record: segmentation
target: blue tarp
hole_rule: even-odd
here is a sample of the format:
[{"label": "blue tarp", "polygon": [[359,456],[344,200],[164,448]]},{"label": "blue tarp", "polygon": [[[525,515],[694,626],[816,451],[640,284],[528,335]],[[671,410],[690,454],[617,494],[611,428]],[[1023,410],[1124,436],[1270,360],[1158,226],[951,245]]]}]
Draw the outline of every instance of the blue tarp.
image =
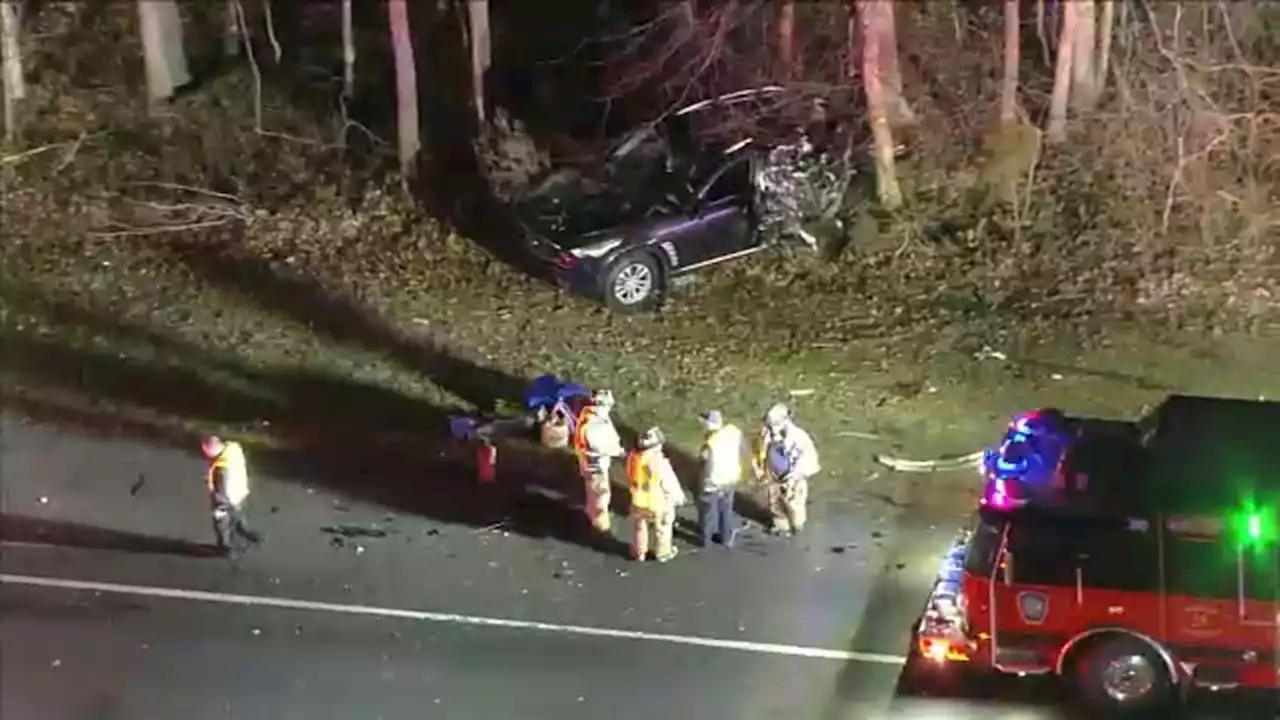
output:
[{"label": "blue tarp", "polygon": [[526,388],[524,395],[524,405],[530,410],[536,410],[540,408],[550,409],[560,401],[568,402],[574,398],[590,396],[591,391],[582,385],[562,380],[555,375],[548,373],[534,379]]}]

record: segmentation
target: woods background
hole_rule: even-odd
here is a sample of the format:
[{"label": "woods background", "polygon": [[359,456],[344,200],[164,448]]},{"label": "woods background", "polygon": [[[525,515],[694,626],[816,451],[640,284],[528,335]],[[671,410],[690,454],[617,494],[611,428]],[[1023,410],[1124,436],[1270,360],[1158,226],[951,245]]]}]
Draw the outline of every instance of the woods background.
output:
[{"label": "woods background", "polygon": [[[811,121],[816,108],[876,157],[875,182],[850,192],[848,251],[815,271],[821,283],[863,287],[865,275],[890,276],[900,292],[917,295],[935,286],[970,288],[984,307],[1074,315],[1109,313],[1224,326],[1253,326],[1275,318],[1280,235],[1280,8],[1269,2],[1076,1],[932,2],[621,2],[509,3],[385,0],[291,3],[250,0],[59,3],[4,0],[5,224],[20,234],[38,232],[56,212],[61,233],[106,239],[167,232],[234,232],[292,223],[292,232],[339,238],[342,213],[367,202],[370,188],[409,178],[417,206],[381,203],[404,223],[426,223],[495,246],[514,243],[510,235],[480,222],[496,190],[515,188],[552,163],[591,158],[604,138],[682,103],[746,87],[781,84],[794,96],[795,113],[765,127],[750,117],[723,117],[723,124],[783,135]],[[204,188],[232,200],[120,206],[122,187],[137,180]],[[430,263],[431,248],[414,239],[421,263]]]}]

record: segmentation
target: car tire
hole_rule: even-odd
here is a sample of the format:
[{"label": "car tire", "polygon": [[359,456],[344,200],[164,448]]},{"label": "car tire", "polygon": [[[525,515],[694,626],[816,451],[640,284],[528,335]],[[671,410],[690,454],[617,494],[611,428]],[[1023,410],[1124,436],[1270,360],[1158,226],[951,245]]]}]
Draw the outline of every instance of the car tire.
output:
[{"label": "car tire", "polygon": [[637,313],[652,310],[660,304],[666,289],[666,275],[658,259],[651,253],[640,251],[627,254],[612,262],[604,275],[603,294],[606,304],[612,311],[620,313]]},{"label": "car tire", "polygon": [[1087,649],[1075,664],[1075,680],[1080,698],[1090,710],[1104,717],[1133,717],[1166,710],[1176,700],[1175,684],[1162,657],[1147,643],[1132,637],[1118,635],[1111,638],[1103,639]]}]

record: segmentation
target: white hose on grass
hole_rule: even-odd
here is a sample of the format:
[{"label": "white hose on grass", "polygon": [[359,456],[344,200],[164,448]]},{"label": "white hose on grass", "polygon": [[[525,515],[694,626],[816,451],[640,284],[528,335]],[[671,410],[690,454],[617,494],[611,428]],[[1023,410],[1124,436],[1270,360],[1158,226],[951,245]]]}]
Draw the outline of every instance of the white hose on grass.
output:
[{"label": "white hose on grass", "polygon": [[880,455],[874,457],[875,462],[896,471],[910,473],[928,473],[961,470],[978,467],[983,460],[984,450],[980,449],[964,456],[929,460],[913,460]]}]

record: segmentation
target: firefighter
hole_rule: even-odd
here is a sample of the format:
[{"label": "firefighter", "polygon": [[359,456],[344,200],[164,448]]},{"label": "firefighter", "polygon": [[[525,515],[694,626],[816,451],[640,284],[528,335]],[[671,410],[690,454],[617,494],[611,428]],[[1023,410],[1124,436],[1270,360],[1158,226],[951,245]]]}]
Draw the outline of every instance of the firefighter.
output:
[{"label": "firefighter", "polygon": [[702,546],[710,546],[718,535],[720,543],[726,547],[732,547],[740,527],[734,508],[735,491],[742,475],[744,451],[744,435],[737,426],[725,423],[722,413],[717,409],[700,414],[699,419],[706,433],[701,451],[702,471],[699,503]]},{"label": "firefighter", "polygon": [[586,499],[585,512],[593,528],[602,534],[611,532],[610,504],[611,500],[610,472],[613,460],[622,458],[625,454],[619,435],[610,417],[615,402],[611,390],[603,389],[595,392],[576,420],[573,442],[573,448],[578,459],[580,472],[584,482]]},{"label": "firefighter", "polygon": [[779,535],[790,535],[802,531],[806,523],[809,479],[820,470],[817,449],[811,436],[794,422],[790,408],[780,403],[771,407],[764,416],[753,466],[757,479],[767,479],[769,505],[772,522],[770,532]]},{"label": "firefighter", "polygon": [[674,469],[663,451],[664,438],[660,429],[655,427],[646,431],[639,439],[636,449],[627,457],[626,470],[630,491],[633,528],[631,555],[633,560],[641,562],[647,559],[650,549],[650,537],[652,533],[654,557],[659,562],[667,562],[676,556],[678,551],[674,544],[674,528],[677,509],[687,501]]},{"label": "firefighter", "polygon": [[209,462],[206,479],[218,552],[231,557],[238,554],[233,545],[234,538],[238,536],[252,545],[257,545],[261,540],[261,535],[249,528],[246,520],[244,506],[250,492],[247,466],[242,446],[237,442],[224,440],[215,436],[204,438],[201,447],[202,453]]}]

